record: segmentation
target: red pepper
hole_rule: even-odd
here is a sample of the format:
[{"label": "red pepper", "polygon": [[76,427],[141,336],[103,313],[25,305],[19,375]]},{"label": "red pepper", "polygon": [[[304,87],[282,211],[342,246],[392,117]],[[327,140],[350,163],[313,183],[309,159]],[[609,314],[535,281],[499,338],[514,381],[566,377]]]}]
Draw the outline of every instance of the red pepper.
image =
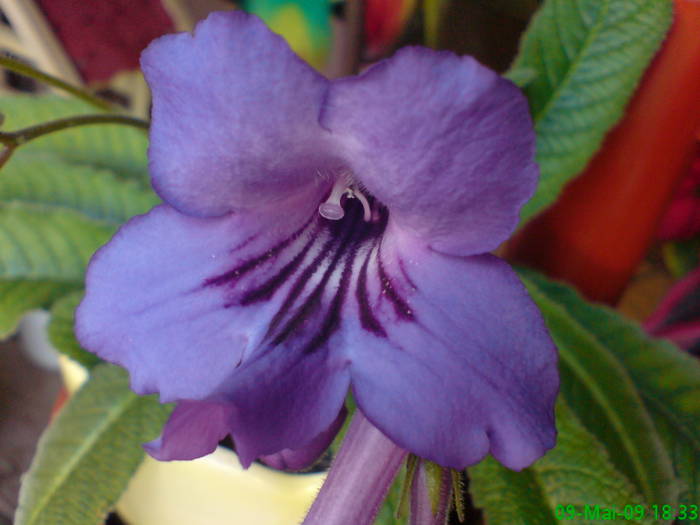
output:
[{"label": "red pepper", "polygon": [[700,0],[675,0],[675,19],[667,39],[647,71],[620,124],[607,136],[601,149],[581,175],[567,186],[556,204],[529,223],[506,248],[506,257],[540,270],[550,276],[570,282],[590,299],[615,304],[653,240],[660,220],[682,175],[687,172],[695,141],[695,132],[700,126]]}]

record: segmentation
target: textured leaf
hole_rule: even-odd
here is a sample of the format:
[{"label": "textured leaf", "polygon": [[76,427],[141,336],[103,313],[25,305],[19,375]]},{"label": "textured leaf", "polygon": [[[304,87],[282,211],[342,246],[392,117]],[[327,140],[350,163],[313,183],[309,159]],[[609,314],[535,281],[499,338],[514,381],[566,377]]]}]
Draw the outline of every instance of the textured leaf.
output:
[{"label": "textured leaf", "polygon": [[533,272],[520,271],[520,275],[542,312],[559,351],[562,383],[561,392],[571,408],[584,425],[606,448],[615,466],[631,480],[648,503],[663,502],[673,505],[677,496],[677,486],[670,458],[637,389],[628,372],[615,356],[613,345],[597,338],[597,331],[603,329],[597,325],[590,326],[568,309],[569,303],[565,302],[548,287],[543,286],[547,281]]},{"label": "textured leaf", "polygon": [[675,470],[681,481],[680,503],[697,504],[700,500],[700,363],[670,343],[649,338],[637,325],[624,319],[608,308],[594,306],[584,301],[570,288],[529,275],[529,279],[546,295],[561,305],[587,329],[623,363],[650,411],[673,461]]},{"label": "textured leaf", "polygon": [[12,335],[16,330],[19,322],[25,313],[31,310],[46,306],[54,299],[61,296],[70,290],[70,285],[46,281],[20,281],[16,280],[4,281],[0,280],[0,340]]},{"label": "textured leaf", "polygon": [[72,164],[49,152],[27,153],[20,149],[3,168],[0,177],[0,201],[15,201],[69,208],[79,211],[92,218],[113,223],[118,226],[134,215],[146,212],[159,201],[156,195],[150,190],[145,189],[134,181],[117,177],[112,172],[83,165]]},{"label": "textured leaf", "polygon": [[106,514],[118,499],[144,455],[141,444],[157,436],[169,412],[169,407],[158,403],[153,396],[138,396],[129,390],[126,371],[110,365],[100,365],[93,370],[89,380],[62,410],[57,418],[41,438],[37,453],[22,485],[19,505],[15,519],[15,525],[101,524]]},{"label": "textured leaf", "polygon": [[54,302],[51,311],[51,319],[48,328],[49,339],[54,346],[62,353],[73,359],[89,369],[102,362],[97,356],[83,349],[77,340],[74,333],[74,318],[75,310],[82,299],[84,291],[80,290],[67,295]]},{"label": "textured leaf", "polygon": [[[79,127],[50,134],[26,144],[20,148],[26,152],[50,151],[69,161],[101,167],[109,168],[123,176],[133,177],[145,182],[147,178],[147,137],[145,131],[128,126],[113,124],[100,124]],[[10,131],[64,117],[81,114],[98,113],[96,109],[81,101],[53,96],[33,96],[14,95],[0,97],[0,111],[5,117],[2,129]]]},{"label": "textured leaf", "polygon": [[[489,525],[554,525],[563,519],[561,507],[573,506],[581,515],[575,517],[574,523],[599,523],[601,518],[591,519],[591,515],[586,516],[586,507],[590,510],[616,507],[620,509],[626,504],[641,503],[641,498],[627,478],[614,468],[605,449],[595,437],[587,431],[561,398],[557,407],[557,424],[559,432],[557,446],[531,467],[521,472],[510,471],[490,458],[469,470],[471,481],[470,488],[477,506],[484,508]],[[637,520],[605,520],[610,523],[653,523],[649,518]]]},{"label": "textured leaf", "polygon": [[529,218],[553,202],[566,182],[582,170],[603,139],[605,134],[620,118],[627,102],[647,65],[666,34],[672,19],[672,2],[668,0],[546,0],[524,36],[520,53],[513,66],[514,71],[532,69],[538,73],[524,88],[530,103],[537,134],[537,159],[543,172],[537,194],[523,209],[523,220]]},{"label": "textured leaf", "polygon": [[108,240],[113,232],[114,227],[93,221],[78,213],[68,210],[49,209],[17,203],[0,205],[0,279],[9,280],[27,279],[34,280],[48,280],[67,283],[81,283],[87,262],[94,251]]}]

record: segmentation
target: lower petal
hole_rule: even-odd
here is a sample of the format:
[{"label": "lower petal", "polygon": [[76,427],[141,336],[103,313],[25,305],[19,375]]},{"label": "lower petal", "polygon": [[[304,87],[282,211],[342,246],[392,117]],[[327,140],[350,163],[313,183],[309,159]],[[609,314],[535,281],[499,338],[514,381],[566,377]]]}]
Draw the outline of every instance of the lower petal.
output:
[{"label": "lower petal", "polygon": [[274,454],[261,457],[260,460],[267,465],[278,470],[291,471],[303,471],[313,466],[326,451],[332,442],[345,421],[347,411],[343,408],[336,419],[329,428],[322,432],[317,436],[306,446],[296,450],[286,449]]},{"label": "lower petal", "polygon": [[[140,394],[159,392],[163,402],[206,399],[236,368],[249,354],[266,329],[265,322],[279,306],[276,298],[251,304],[245,308],[229,307],[230,284],[236,282],[237,276],[226,273],[243,266],[248,270],[246,285],[252,287],[265,279],[292,256],[301,240],[297,238],[317,206],[318,199],[308,198],[278,206],[275,211],[204,219],[186,216],[167,206],[160,206],[143,216],[136,217],[123,226],[110,242],[98,251],[89,265],[86,281],[86,295],[76,314],[76,333],[83,346],[108,361],[124,366],[130,372],[132,387]],[[212,277],[222,276],[229,280],[218,286],[209,286]],[[284,214],[286,221],[279,221],[280,214]]]},{"label": "lower petal", "polygon": [[555,347],[546,330],[540,314],[517,277],[507,264],[490,255],[462,258],[443,256],[426,248],[399,242],[397,235],[387,235],[377,258],[379,279],[367,285],[367,305],[380,330],[369,330],[360,321],[349,336],[352,382],[358,405],[369,419],[401,447],[444,466],[460,469],[479,461],[489,452],[510,469],[521,470],[545,453],[555,443],[554,403],[558,390],[557,360]]},{"label": "lower petal", "polygon": [[208,454],[214,451],[219,441],[229,434],[229,421],[234,407],[224,404],[193,401],[184,401],[178,403],[165,426],[162,435],[157,439],[143,446],[151,456],[161,461],[180,460],[191,460]]},{"label": "lower petal", "polygon": [[281,345],[263,353],[263,355],[244,364],[232,374],[230,380],[224,382],[218,395],[236,405],[232,420],[232,433],[241,464],[245,467],[259,457],[276,453],[285,449],[297,450],[312,447],[312,442],[323,432],[329,430],[342,408],[349,386],[349,376],[347,360],[340,354],[321,349],[309,354],[304,354],[301,347],[290,345]]}]

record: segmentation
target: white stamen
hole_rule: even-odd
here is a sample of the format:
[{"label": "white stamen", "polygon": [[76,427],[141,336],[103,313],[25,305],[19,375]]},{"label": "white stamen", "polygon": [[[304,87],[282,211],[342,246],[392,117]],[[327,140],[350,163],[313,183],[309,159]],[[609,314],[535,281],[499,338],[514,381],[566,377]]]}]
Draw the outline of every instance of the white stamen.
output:
[{"label": "white stamen", "polygon": [[359,199],[362,204],[364,212],[363,216],[364,222],[369,222],[372,217],[372,213],[370,205],[367,199],[362,192],[357,189],[352,190],[355,197]]},{"label": "white stamen", "polygon": [[337,220],[342,219],[344,215],[344,211],[341,205],[341,199],[348,189],[346,181],[341,178],[337,180],[333,187],[332,191],[327,200],[319,205],[318,211],[322,217],[332,220]]},{"label": "white stamen", "polygon": [[318,210],[320,215],[325,218],[331,220],[341,220],[344,216],[344,210],[341,203],[343,196],[350,198],[357,198],[361,203],[363,207],[363,217],[364,221],[369,222],[372,218],[372,211],[369,202],[362,192],[356,188],[352,187],[352,183],[346,177],[341,177],[336,181],[330,194],[326,201],[320,204]]}]

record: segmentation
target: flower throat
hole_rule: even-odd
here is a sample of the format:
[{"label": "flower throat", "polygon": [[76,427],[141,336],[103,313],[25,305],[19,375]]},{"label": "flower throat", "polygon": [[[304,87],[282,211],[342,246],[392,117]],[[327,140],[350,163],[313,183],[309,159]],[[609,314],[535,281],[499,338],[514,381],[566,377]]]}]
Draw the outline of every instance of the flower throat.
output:
[{"label": "flower throat", "polygon": [[320,204],[318,210],[320,215],[325,218],[331,220],[339,220],[343,218],[345,214],[342,202],[346,199],[351,199],[356,198],[363,205],[363,218],[365,222],[369,222],[372,218],[372,212],[370,204],[365,195],[359,190],[350,177],[341,177],[335,183],[329,196],[326,200]]}]

